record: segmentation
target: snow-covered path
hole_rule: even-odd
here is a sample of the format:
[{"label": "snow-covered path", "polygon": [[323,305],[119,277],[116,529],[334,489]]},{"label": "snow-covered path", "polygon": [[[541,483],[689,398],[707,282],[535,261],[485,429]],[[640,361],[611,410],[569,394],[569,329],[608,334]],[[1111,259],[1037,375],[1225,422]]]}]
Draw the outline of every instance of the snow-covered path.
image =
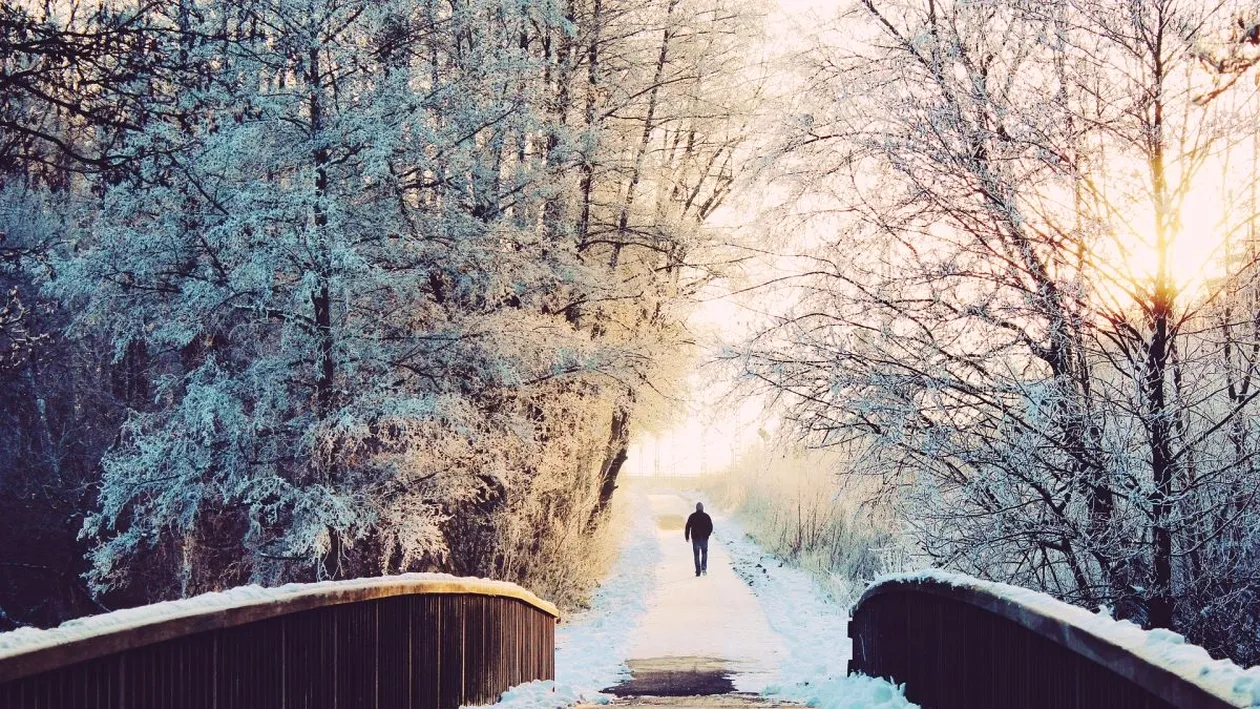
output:
[{"label": "snow-covered path", "polygon": [[[683,524],[696,499],[669,489],[636,489],[628,484],[619,494],[631,495],[632,521],[622,542],[619,560],[594,597],[590,609],[563,621],[557,632],[557,681],[525,684],[506,692],[496,709],[554,709],[581,702],[606,703],[613,699],[606,693],[616,687],[619,695],[654,694],[637,689],[644,673],[690,673],[722,678],[728,689],[751,694],[721,696],[755,703],[758,694],[777,703],[799,703],[823,709],[908,709],[913,708],[889,682],[845,675],[850,651],[846,609],[829,601],[809,576],[767,555],[741,531],[737,523],[706,505],[716,525],[710,542],[708,576],[695,578],[690,544],[683,540]],[[712,701],[688,703],[684,698],[673,706],[712,705]]]},{"label": "snow-covered path", "polygon": [[734,573],[730,557],[719,534],[711,539],[707,576],[695,577],[691,545],[683,537],[683,522],[693,509],[694,500],[685,499],[676,493],[658,492],[646,496],[656,523],[656,532],[661,549],[660,559],[655,571],[656,585],[645,616],[636,629],[627,660],[640,660],[669,657],[700,657],[726,661],[737,691],[760,692],[778,676],[779,666],[788,651],[783,640],[771,627],[760,603],[747,584]]}]

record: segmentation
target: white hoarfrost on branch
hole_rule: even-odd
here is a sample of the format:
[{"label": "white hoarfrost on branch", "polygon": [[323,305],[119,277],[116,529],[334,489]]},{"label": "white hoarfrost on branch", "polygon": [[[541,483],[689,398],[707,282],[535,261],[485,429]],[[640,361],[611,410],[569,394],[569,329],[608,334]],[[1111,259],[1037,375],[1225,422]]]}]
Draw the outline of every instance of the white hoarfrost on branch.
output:
[{"label": "white hoarfrost on branch", "polygon": [[1175,629],[1211,650],[1248,664],[1260,662],[1260,506],[1254,493],[1260,474],[1260,358],[1257,351],[1260,250],[1255,87],[1209,96],[1217,70],[1203,60],[1203,43],[1232,29],[1249,10],[1243,3],[1106,2],[1037,4],[911,1],[894,7],[863,0],[807,53],[799,111],[814,117],[785,140],[779,176],[821,220],[794,260],[797,289],[785,312],[729,358],[740,363],[751,386],[779,396],[794,430],[812,445],[835,447],[853,456],[845,471],[880,480],[906,528],[933,562],[966,573],[1037,588],[1092,608],[1104,603],[1139,624]]}]

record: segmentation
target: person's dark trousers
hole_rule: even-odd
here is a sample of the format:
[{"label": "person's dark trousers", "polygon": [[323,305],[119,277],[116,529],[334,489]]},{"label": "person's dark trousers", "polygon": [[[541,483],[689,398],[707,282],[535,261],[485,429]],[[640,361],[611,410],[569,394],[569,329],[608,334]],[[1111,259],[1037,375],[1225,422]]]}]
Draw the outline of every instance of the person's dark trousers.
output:
[{"label": "person's dark trousers", "polygon": [[698,576],[703,572],[707,573],[707,556],[708,538],[701,539],[693,537],[692,541],[696,575]]}]

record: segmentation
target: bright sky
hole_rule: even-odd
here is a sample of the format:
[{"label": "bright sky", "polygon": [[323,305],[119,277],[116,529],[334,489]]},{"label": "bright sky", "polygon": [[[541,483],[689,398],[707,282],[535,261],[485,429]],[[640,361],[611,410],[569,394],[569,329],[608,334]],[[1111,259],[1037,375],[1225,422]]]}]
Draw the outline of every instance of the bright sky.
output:
[{"label": "bright sky", "polygon": [[[1238,215],[1238,204],[1250,198],[1246,191],[1254,187],[1254,176],[1250,175],[1250,162],[1246,162],[1244,173],[1235,168],[1229,176],[1223,174],[1228,163],[1224,158],[1212,159],[1195,174],[1180,206],[1180,225],[1169,235],[1168,270],[1175,285],[1188,299],[1197,297],[1209,281],[1225,275],[1226,235],[1241,225],[1224,223],[1222,215]],[[1155,239],[1155,216],[1149,204],[1140,204],[1132,211],[1129,223],[1119,222],[1120,230],[1112,242],[1103,244],[1098,255],[1116,273],[1104,273],[1105,277],[1149,282],[1157,273],[1159,262]]]},{"label": "bright sky", "polygon": [[[625,470],[630,475],[693,475],[719,471],[775,427],[767,422],[760,400],[730,401],[721,397],[733,384],[713,367],[703,367],[693,378],[689,414],[673,427],[660,432],[642,432],[632,443]],[[1194,299],[1208,281],[1222,275],[1224,234],[1240,225],[1221,224],[1219,215],[1237,212],[1230,207],[1250,197],[1256,180],[1251,170],[1258,147],[1234,145],[1232,159],[1223,154],[1210,156],[1196,171],[1191,189],[1183,196],[1180,228],[1173,234],[1169,260],[1172,276],[1183,297]],[[750,285],[736,281],[721,283],[711,291],[689,321],[690,328],[710,349],[701,359],[711,359],[722,343],[736,343],[766,320],[767,311],[783,311],[786,305],[770,288],[740,297],[729,297],[730,290]],[[1120,199],[1115,238],[1096,253],[1105,278],[1148,286],[1157,266],[1152,215],[1141,210],[1142,195],[1134,194],[1132,203]],[[781,0],[768,9],[763,53],[771,61],[789,61],[841,7],[848,6],[848,0]],[[763,192],[732,201],[709,220],[715,228],[737,231],[755,219],[763,206],[754,199],[773,200],[774,196]],[[761,262],[753,278],[761,283],[786,274],[787,267],[774,274],[775,263]],[[1140,181],[1141,164],[1129,170],[1113,165],[1118,179]],[[1116,285],[1110,306],[1124,307],[1126,285]],[[772,89],[780,92],[785,102],[790,102],[791,86],[780,81]]]},{"label": "bright sky", "polygon": [[[734,401],[722,399],[732,383],[714,367],[704,367],[690,379],[691,399],[686,406],[691,412],[675,426],[659,432],[642,431],[632,440],[624,471],[629,476],[690,476],[718,472],[732,463],[742,451],[758,443],[777,428],[777,418],[767,419],[761,400],[749,399]],[[689,328],[709,347],[702,360],[711,359],[720,343],[735,343],[763,321],[767,310],[775,310],[773,296],[764,292],[740,298],[729,297],[729,287],[739,288],[742,284],[723,283],[703,296],[704,301],[689,319]],[[764,54],[771,61],[779,61],[806,46],[807,40],[823,20],[833,16],[847,0],[779,0],[767,9]],[[741,210],[729,203],[709,220],[720,228],[739,229],[747,220],[755,219],[761,205],[745,204]],[[766,273],[757,273],[757,279],[767,278]]]}]

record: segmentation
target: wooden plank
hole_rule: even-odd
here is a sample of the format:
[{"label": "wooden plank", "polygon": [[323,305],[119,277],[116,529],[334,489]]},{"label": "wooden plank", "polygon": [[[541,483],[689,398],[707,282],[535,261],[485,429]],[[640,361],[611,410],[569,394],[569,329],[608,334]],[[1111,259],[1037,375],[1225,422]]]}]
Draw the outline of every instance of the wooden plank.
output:
[{"label": "wooden plank", "polygon": [[412,647],[410,642],[409,621],[410,610],[408,597],[396,597],[375,601],[378,618],[378,632],[375,642],[376,665],[374,682],[376,691],[371,706],[381,709],[409,709],[414,706],[412,696],[412,684],[410,675]]},{"label": "wooden plank", "polygon": [[415,672],[411,677],[412,683],[413,708],[422,709],[436,709],[441,706],[441,679],[446,670],[446,658],[442,655],[443,648],[442,637],[448,632],[442,612],[442,596],[417,596],[410,598],[411,621],[409,639]]},{"label": "wooden plank", "polygon": [[216,709],[250,706],[284,707],[284,672],[287,662],[282,624],[275,621],[268,621],[262,624],[235,628],[191,638],[210,651],[210,658],[203,661],[199,670],[191,673],[206,683],[204,690],[198,687],[196,691],[213,698]]},{"label": "wooden plank", "polygon": [[377,655],[379,634],[378,629],[377,600],[360,603],[338,606],[328,610],[337,616],[340,634],[337,640],[337,658],[335,668],[338,679],[336,690],[336,706],[342,709],[373,709],[376,705],[376,682],[379,659]]},{"label": "wooden plank", "polygon": [[337,684],[337,639],[336,616],[327,613],[327,608],[284,617],[282,621],[284,642],[283,652],[284,676],[282,683],[285,709],[335,709]]},{"label": "wooden plank", "polygon": [[465,704],[464,690],[465,684],[464,676],[467,659],[465,654],[466,648],[465,636],[466,632],[466,598],[462,596],[440,596],[438,602],[442,619],[442,631],[437,640],[440,646],[438,709],[456,709]]}]

